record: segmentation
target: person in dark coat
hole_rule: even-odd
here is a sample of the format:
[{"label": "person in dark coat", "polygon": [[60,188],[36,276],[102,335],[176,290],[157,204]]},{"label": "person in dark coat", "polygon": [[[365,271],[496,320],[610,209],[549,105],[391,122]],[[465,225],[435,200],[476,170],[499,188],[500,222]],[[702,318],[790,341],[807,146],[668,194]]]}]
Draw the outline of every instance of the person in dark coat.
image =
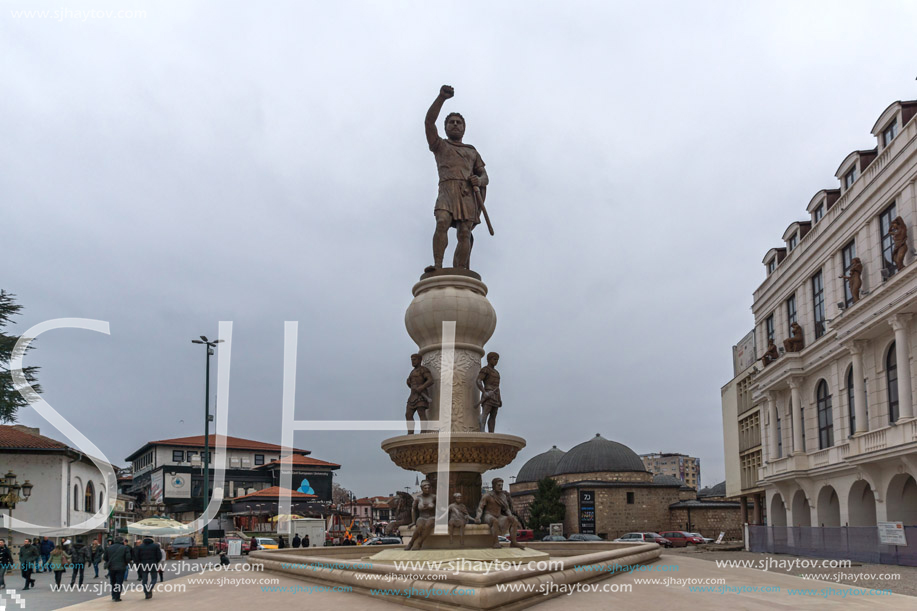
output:
[{"label": "person in dark coat", "polygon": [[158,574],[158,565],[162,561],[163,555],[160,545],[154,542],[152,538],[148,537],[143,539],[142,543],[133,549],[133,560],[142,581],[145,594],[145,598],[150,599],[153,595],[152,591],[156,585]]},{"label": "person in dark coat", "polygon": [[47,568],[50,558],[50,554],[55,548],[55,543],[45,536],[39,545],[39,549],[41,558],[41,563],[38,568],[38,572],[42,572],[46,570],[51,571]]},{"label": "person in dark coat", "polygon": [[79,573],[79,585],[82,586],[84,581],[84,575],[85,567],[91,560],[87,546],[81,543],[76,543],[71,546],[71,560],[72,568],[71,587],[75,584],[77,577]]},{"label": "person in dark coat", "polygon": [[106,548],[103,557],[108,566],[112,597],[113,600],[120,601],[124,577],[129,564],[132,560],[130,548],[125,546],[121,537],[117,537],[114,543]]},{"label": "person in dark coat", "polygon": [[19,557],[22,577],[25,579],[23,590],[28,590],[35,585],[35,580],[31,577],[36,565],[40,560],[40,555],[39,548],[31,543],[31,539],[25,539],[24,544],[20,549]]},{"label": "person in dark coat", "polygon": [[278,539],[278,549],[282,549],[286,548],[286,545],[283,536],[279,536]]},{"label": "person in dark coat", "polygon": [[310,539],[308,534],[307,534],[303,537],[302,542],[302,547],[310,547]]},{"label": "person in dark coat", "polygon": [[4,590],[6,588],[5,579],[5,575],[7,571],[12,569],[13,563],[13,558],[10,549],[7,547],[4,539],[0,539],[0,590]]},{"label": "person in dark coat", "polygon": [[94,578],[99,578],[99,565],[102,561],[103,549],[98,543],[97,541],[93,541],[90,548],[89,547],[90,560],[94,568]]},{"label": "person in dark coat", "polygon": [[296,533],[293,538],[291,542],[293,548],[300,548],[302,544],[302,541],[298,533]]}]

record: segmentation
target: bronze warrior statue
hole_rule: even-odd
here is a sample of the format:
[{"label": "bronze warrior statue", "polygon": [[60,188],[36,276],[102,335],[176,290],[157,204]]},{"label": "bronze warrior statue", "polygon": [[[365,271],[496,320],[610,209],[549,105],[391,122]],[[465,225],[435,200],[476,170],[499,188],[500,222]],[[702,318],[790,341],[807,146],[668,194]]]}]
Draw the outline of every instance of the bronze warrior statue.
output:
[{"label": "bronze warrior statue", "polygon": [[421,358],[419,354],[412,354],[411,361],[414,368],[407,378],[407,384],[411,390],[407,403],[405,416],[408,434],[414,434],[414,412],[419,414],[421,429],[422,434],[427,421],[427,412],[431,399],[428,390],[435,382],[429,369],[421,364]]},{"label": "bronze warrior statue", "polygon": [[502,401],[500,391],[500,374],[495,368],[499,360],[499,354],[491,351],[487,356],[487,365],[480,370],[476,380],[476,384],[482,394],[479,404],[481,408],[480,421],[480,431],[485,432],[485,423],[488,431],[493,433],[495,429],[495,424],[498,408],[502,406]]},{"label": "bronze warrior statue", "polygon": [[476,518],[478,522],[490,526],[494,548],[500,548],[499,536],[505,533],[509,533],[512,547],[523,548],[516,540],[517,533],[520,523],[513,512],[511,499],[508,493],[503,490],[503,479],[495,478],[492,482],[492,490],[483,495],[478,508]]},{"label": "bronze warrior statue", "polygon": [[454,268],[469,269],[470,255],[473,244],[472,230],[480,221],[483,204],[487,185],[489,181],[484,163],[474,147],[462,142],[466,126],[463,117],[457,113],[450,113],[445,120],[446,139],[440,138],[437,131],[436,122],[445,100],[454,97],[454,90],[451,86],[443,85],[438,96],[427,112],[425,119],[425,131],[430,150],[434,153],[439,177],[439,191],[434,210],[436,226],[433,238],[434,264],[425,270],[430,271],[442,268],[444,255],[448,240],[448,229],[453,226],[457,232],[457,244],[453,261]]}]

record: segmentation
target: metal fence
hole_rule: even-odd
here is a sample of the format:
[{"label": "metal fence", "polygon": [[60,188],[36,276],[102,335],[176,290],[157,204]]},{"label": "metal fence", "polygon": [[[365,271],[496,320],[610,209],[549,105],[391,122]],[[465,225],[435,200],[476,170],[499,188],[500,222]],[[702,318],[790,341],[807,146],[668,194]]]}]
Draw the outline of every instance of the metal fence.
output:
[{"label": "metal fence", "polygon": [[917,566],[917,526],[908,526],[904,528],[908,546],[887,545],[879,543],[878,527],[795,527],[748,525],[748,550],[755,552],[777,553],[833,559],[848,559],[861,562],[913,566]]}]

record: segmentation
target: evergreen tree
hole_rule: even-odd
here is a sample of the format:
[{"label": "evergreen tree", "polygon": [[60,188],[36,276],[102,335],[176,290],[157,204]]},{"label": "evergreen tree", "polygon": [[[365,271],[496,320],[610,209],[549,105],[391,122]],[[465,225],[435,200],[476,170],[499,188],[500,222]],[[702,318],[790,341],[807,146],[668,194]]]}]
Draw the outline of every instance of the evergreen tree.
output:
[{"label": "evergreen tree", "polygon": [[[19,386],[14,383],[10,369],[14,348],[20,336],[6,335],[3,330],[20,311],[23,307],[15,302],[16,296],[0,289],[0,423],[15,422],[18,409],[29,404],[19,391]],[[38,367],[30,366],[23,369],[26,380],[32,384],[32,388],[37,392],[41,392],[40,387],[35,383]]]},{"label": "evergreen tree", "polygon": [[529,509],[529,526],[535,531],[546,531],[551,523],[564,522],[565,506],[561,500],[562,491],[558,483],[550,477],[546,477],[538,482],[538,487]]}]

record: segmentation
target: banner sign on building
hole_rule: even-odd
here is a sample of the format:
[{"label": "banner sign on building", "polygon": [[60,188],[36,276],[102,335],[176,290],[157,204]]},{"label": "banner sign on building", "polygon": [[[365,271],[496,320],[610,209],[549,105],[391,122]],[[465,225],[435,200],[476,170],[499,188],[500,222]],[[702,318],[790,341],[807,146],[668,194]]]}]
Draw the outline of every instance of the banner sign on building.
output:
[{"label": "banner sign on building", "polygon": [[332,490],[332,473],[327,471],[315,471],[313,472],[297,472],[293,473],[292,482],[294,490],[308,494],[315,494],[318,498],[317,500],[330,502],[332,498],[331,494]]},{"label": "banner sign on building", "polygon": [[756,360],[756,355],[755,334],[753,329],[733,347],[734,375],[736,376],[753,365]]},{"label": "banner sign on building", "polygon": [[150,503],[159,504],[163,503],[163,494],[164,490],[163,475],[164,475],[163,470],[160,469],[151,473],[150,494]]},{"label": "banner sign on building", "polygon": [[585,534],[595,534],[595,491],[579,490],[579,520],[580,528],[579,532]]},{"label": "banner sign on building", "polygon": [[878,522],[878,530],[880,542],[882,544],[902,546],[907,546],[906,537],[903,522]]},{"label": "banner sign on building", "polygon": [[184,473],[170,473],[165,479],[164,497],[168,499],[191,499],[191,475]]}]

